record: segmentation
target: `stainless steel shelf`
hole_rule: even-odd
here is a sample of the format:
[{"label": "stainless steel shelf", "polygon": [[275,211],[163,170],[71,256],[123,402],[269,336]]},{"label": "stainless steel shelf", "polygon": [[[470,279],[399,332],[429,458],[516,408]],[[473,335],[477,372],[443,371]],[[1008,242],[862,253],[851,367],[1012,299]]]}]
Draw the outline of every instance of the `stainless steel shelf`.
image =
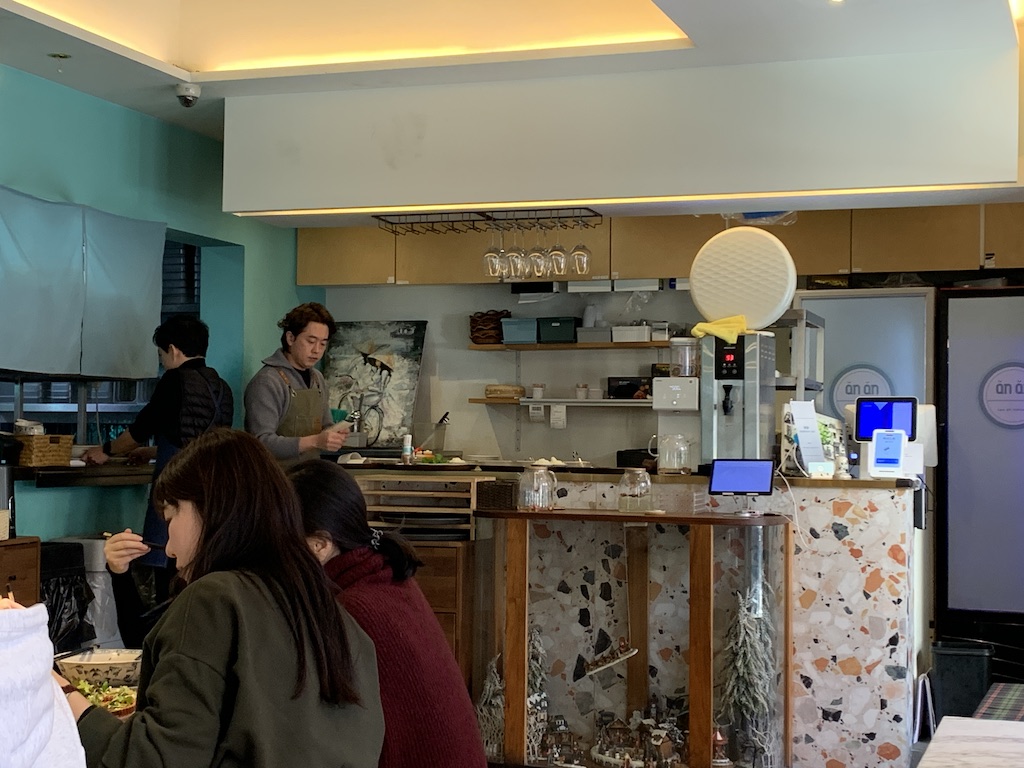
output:
[{"label": "stainless steel shelf", "polygon": [[[131,403],[92,403],[87,406],[87,413],[91,415],[95,413],[134,414],[139,412],[145,405],[132,401]],[[23,412],[27,414],[32,413],[77,413],[80,407],[75,403],[24,403]],[[13,413],[13,403],[2,403],[0,407],[0,413]]]}]

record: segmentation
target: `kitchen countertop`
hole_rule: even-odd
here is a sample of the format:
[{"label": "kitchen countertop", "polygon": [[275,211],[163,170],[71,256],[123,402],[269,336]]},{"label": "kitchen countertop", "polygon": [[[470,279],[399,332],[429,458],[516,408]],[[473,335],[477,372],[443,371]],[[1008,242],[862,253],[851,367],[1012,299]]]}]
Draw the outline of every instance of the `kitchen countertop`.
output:
[{"label": "kitchen countertop", "polygon": [[[14,481],[34,481],[38,487],[116,486],[149,484],[152,477],[152,465],[132,466],[124,463],[79,467],[14,467]],[[369,472],[393,472],[397,475],[408,473],[451,474],[484,472],[502,479],[518,478],[526,462],[473,463],[432,465],[428,464],[403,465],[393,461],[371,460],[357,464],[341,464],[344,468],[355,473]],[[912,487],[913,481],[905,479],[854,479],[848,480],[787,477],[788,484],[794,487],[885,488],[901,488]],[[548,467],[556,474],[574,482],[608,482],[611,477],[621,476],[623,468],[555,465]],[[651,472],[652,482],[672,484],[704,484],[708,477],[700,475],[658,474]],[[781,488],[785,485],[776,477],[776,485]],[[334,456],[325,456],[328,461]]]}]

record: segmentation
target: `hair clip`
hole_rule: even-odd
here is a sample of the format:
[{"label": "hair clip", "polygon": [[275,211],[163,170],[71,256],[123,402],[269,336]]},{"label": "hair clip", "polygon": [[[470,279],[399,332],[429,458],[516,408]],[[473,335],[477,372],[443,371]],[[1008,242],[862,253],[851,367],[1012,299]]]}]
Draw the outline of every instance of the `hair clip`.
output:
[{"label": "hair clip", "polygon": [[380,542],[382,535],[381,531],[378,529],[373,529],[371,536],[370,546],[375,550],[379,549]]}]

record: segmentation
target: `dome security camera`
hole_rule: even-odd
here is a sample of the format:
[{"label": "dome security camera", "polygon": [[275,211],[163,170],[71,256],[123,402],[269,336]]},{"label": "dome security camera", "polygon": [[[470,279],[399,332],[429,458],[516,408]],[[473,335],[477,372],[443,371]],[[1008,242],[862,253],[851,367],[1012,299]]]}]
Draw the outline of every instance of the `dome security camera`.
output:
[{"label": "dome security camera", "polygon": [[177,98],[182,107],[189,108],[193,107],[199,100],[201,93],[201,86],[193,83],[180,83],[175,87]]}]

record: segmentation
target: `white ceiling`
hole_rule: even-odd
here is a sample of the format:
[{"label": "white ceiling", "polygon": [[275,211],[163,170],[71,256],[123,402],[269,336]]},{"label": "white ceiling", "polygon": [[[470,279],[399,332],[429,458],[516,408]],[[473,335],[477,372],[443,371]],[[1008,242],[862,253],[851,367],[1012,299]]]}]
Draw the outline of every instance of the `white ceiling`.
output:
[{"label": "white ceiling", "polygon": [[[969,48],[1012,48],[1018,44],[1009,0],[659,0],[437,0],[425,3],[407,0],[293,0],[286,4],[254,0],[107,0],[83,5],[79,0],[0,1],[0,63],[213,137],[222,138],[225,97],[538,78]],[[999,190],[948,191],[928,201],[956,202],[986,199],[1017,199],[1018,188]],[[191,110],[178,106],[173,86],[186,81],[202,85],[202,98]],[[865,204],[861,198],[830,199],[828,207]],[[798,197],[784,201],[788,208],[821,207]],[[666,212],[657,205],[631,209],[632,215]],[[70,55],[64,62],[48,57],[52,52]]]}]

